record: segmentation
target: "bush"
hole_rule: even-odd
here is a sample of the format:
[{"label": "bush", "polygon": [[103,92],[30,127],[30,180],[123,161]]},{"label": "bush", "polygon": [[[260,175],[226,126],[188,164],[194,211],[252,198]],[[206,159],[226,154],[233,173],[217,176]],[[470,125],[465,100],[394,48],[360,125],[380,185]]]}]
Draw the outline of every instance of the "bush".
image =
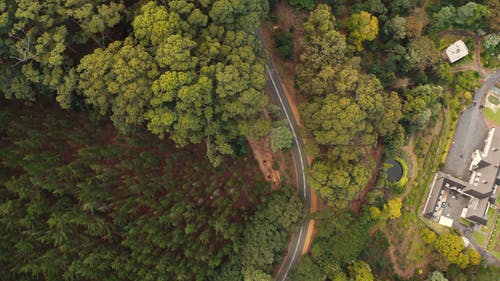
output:
[{"label": "bush", "polygon": [[281,58],[289,60],[293,57],[293,35],[282,31],[276,31],[274,34],[274,38],[275,44],[277,51],[278,54]]},{"label": "bush", "polygon": [[289,0],[289,2],[291,5],[301,9],[306,9],[304,10],[312,11],[314,8],[314,0]]}]

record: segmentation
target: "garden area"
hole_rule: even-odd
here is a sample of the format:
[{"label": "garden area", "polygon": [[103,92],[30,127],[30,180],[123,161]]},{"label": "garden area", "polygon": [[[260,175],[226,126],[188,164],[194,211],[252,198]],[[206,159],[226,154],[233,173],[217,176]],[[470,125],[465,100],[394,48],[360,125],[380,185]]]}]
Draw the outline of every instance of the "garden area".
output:
[{"label": "garden area", "polygon": [[489,121],[492,122],[497,125],[500,125],[500,100],[498,97],[491,93],[489,93],[486,100],[485,104],[484,113],[485,118]]},{"label": "garden area", "polygon": [[[490,227],[494,227],[492,233],[490,240],[488,244],[488,251],[489,251],[499,259],[500,259],[500,215],[497,215],[496,221],[494,221],[494,225],[490,225]],[[497,198],[496,205],[500,207],[500,198]],[[494,208],[490,208],[491,211]]]}]

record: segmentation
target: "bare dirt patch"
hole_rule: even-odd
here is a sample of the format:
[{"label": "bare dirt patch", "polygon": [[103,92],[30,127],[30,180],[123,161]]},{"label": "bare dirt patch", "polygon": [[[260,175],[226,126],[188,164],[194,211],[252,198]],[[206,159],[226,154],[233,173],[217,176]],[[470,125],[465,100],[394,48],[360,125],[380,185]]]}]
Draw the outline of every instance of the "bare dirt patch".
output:
[{"label": "bare dirt patch", "polygon": [[271,183],[272,190],[278,189],[280,185],[280,176],[279,172],[273,169],[273,160],[272,153],[269,147],[269,138],[267,137],[262,139],[248,138],[247,139],[250,147],[254,156],[254,157],[258,164],[259,168],[263,175],[265,180]]},{"label": "bare dirt patch", "polygon": [[408,278],[412,277],[415,273],[415,269],[425,269],[429,262],[430,261],[426,259],[418,263],[415,263],[409,260],[408,261],[409,256],[408,253],[410,249],[412,240],[418,235],[415,233],[416,229],[413,225],[406,232],[400,233],[394,229],[389,229],[392,227],[386,227],[382,229],[390,244],[388,251],[391,261],[393,265],[394,272],[399,276],[404,278]]}]

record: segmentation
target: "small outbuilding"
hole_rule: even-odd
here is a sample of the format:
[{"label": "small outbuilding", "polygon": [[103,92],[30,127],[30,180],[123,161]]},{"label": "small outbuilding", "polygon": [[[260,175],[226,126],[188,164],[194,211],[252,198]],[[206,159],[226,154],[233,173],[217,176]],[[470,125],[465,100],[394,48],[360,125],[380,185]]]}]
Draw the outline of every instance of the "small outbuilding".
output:
[{"label": "small outbuilding", "polygon": [[462,40],[458,40],[447,48],[445,52],[447,57],[450,61],[452,63],[453,63],[468,55],[469,51],[466,45]]}]

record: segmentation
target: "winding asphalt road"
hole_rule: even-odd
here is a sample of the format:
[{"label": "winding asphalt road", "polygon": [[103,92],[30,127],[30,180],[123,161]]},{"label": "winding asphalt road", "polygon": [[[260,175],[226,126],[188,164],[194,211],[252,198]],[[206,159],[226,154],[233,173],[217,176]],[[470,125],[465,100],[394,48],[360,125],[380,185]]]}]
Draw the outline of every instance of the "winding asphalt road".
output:
[{"label": "winding asphalt road", "polygon": [[[267,83],[272,94],[273,99],[276,104],[280,106],[282,116],[287,120],[288,126],[293,135],[293,153],[295,160],[296,171],[297,179],[298,193],[305,203],[305,210],[306,214],[303,222],[299,230],[292,235],[287,254],[284,258],[276,278],[277,281],[282,281],[287,280],[287,276],[294,263],[298,261],[302,253],[306,240],[309,229],[309,214],[311,206],[311,189],[306,180],[305,170],[308,166],[307,157],[305,153],[303,139],[298,135],[297,124],[290,105],[273,62],[269,59],[266,65]],[[263,37],[259,29],[256,33],[257,37],[263,42]]]}]

